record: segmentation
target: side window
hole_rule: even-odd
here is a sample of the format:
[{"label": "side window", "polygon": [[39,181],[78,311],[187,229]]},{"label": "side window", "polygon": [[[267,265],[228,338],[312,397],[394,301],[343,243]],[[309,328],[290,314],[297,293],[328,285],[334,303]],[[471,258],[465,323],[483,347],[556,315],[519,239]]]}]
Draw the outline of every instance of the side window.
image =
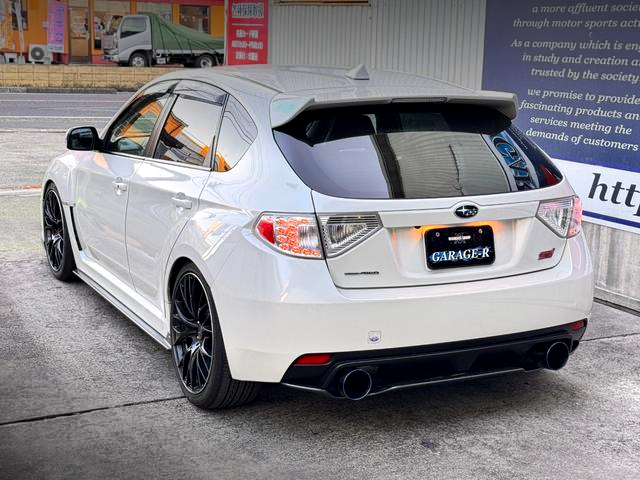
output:
[{"label": "side window", "polygon": [[219,172],[224,172],[233,168],[244,155],[257,136],[257,128],[249,114],[236,99],[230,96],[228,100],[223,118],[214,161],[213,170]]},{"label": "side window", "polygon": [[143,155],[150,138],[155,125],[161,113],[169,98],[169,93],[156,93],[145,95],[134,102],[114,124],[111,128],[107,137],[106,151],[116,153],[125,153],[139,156]]},{"label": "side window", "polygon": [[168,116],[159,138],[155,153],[153,158],[200,166],[205,165],[207,157],[212,145],[222,108],[221,106],[201,100],[197,100],[189,97],[179,96]]},{"label": "side window", "polygon": [[146,29],[146,22],[145,18],[141,18],[128,18],[124,20],[121,26],[121,31],[120,35],[122,39],[136,34],[144,32]]}]

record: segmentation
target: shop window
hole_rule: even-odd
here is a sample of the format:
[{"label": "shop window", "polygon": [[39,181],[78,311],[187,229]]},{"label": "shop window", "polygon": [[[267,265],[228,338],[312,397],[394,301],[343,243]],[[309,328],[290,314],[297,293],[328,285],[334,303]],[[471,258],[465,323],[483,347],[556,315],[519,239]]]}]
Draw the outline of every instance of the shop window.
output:
[{"label": "shop window", "polygon": [[[21,6],[20,10],[21,12],[22,28],[24,31],[28,30],[28,19],[27,4],[26,0],[21,1]],[[18,21],[17,16],[14,10],[12,4],[12,26],[13,30],[18,30]]]},{"label": "shop window", "polygon": [[161,18],[168,21],[173,22],[172,5],[168,3],[163,3],[143,2],[137,1],[137,13],[153,13],[157,15]]},{"label": "shop window", "polygon": [[195,30],[206,33],[210,33],[210,18],[209,7],[182,5],[180,7],[180,24]]},{"label": "shop window", "polygon": [[94,49],[101,49],[101,39],[103,35],[112,35],[117,31],[123,16],[130,13],[130,1],[94,0],[94,7],[93,27],[94,31]]}]

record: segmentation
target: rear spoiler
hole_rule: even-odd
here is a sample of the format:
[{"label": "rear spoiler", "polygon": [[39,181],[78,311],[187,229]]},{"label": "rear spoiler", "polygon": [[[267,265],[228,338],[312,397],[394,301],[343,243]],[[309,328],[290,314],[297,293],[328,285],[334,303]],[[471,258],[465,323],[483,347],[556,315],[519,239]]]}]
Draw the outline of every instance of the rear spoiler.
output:
[{"label": "rear spoiler", "polygon": [[284,125],[306,110],[326,108],[332,106],[340,107],[351,106],[399,103],[442,103],[476,105],[492,108],[496,110],[513,120],[517,114],[517,96],[511,93],[488,91],[477,91],[462,95],[430,96],[415,96],[373,97],[321,99],[311,96],[297,96],[282,94],[276,95],[271,103],[270,112],[272,129]]}]

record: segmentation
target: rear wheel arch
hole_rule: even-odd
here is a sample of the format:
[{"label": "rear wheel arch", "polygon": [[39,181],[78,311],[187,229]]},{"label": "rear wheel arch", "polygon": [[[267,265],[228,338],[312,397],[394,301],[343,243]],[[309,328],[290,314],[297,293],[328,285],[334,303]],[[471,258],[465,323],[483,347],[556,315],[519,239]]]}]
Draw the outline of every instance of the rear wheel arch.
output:
[{"label": "rear wheel arch", "polygon": [[48,179],[44,184],[42,188],[42,192],[45,192],[50,185],[53,184],[55,185],[55,183],[52,179]]},{"label": "rear wheel arch", "polygon": [[[201,408],[210,409],[225,408],[243,405],[254,400],[260,389],[260,383],[234,380],[229,366],[223,337],[213,296],[213,290],[202,269],[188,257],[182,256],[174,261],[168,276],[169,296],[169,334],[171,339],[173,363],[183,392],[192,403]],[[203,318],[202,311],[196,302],[184,302],[185,292],[194,292],[193,287],[182,288],[185,277],[198,278],[208,298],[208,316]],[[204,370],[206,374],[205,381],[194,384],[191,379],[197,375],[188,375],[188,371],[195,371],[193,361],[197,362],[197,368],[202,373],[200,362],[205,362]],[[208,353],[198,357],[197,352],[211,349]],[[202,299],[202,295],[195,294],[189,298]],[[188,318],[189,309],[198,314]],[[189,332],[193,328],[198,329],[202,323],[203,330]],[[210,332],[210,341],[205,340],[206,332]],[[211,330],[204,328],[211,321]],[[207,367],[206,358],[211,359]],[[199,327],[194,327],[197,319]],[[194,386],[199,387],[193,391]]]},{"label": "rear wheel arch", "polygon": [[190,263],[195,264],[190,258],[183,256],[176,259],[173,263],[171,267],[167,278],[166,289],[166,297],[170,302],[172,293],[173,287],[177,279],[178,274],[185,265]]}]

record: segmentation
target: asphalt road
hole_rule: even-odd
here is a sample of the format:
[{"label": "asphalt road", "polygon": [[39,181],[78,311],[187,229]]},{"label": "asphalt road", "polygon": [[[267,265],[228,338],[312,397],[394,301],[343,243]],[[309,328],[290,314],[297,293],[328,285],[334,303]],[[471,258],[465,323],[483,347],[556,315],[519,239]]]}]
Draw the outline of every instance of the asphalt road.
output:
[{"label": "asphalt road", "polygon": [[[190,405],[182,396],[171,367],[170,356],[117,311],[81,282],[66,284],[55,281],[49,274],[39,239],[38,192],[0,188],[0,355],[0,479],[153,479],[158,478],[287,479],[495,479],[638,479],[640,470],[640,317],[596,303],[585,339],[564,370],[516,374],[387,394],[358,402],[338,401],[273,385],[266,386],[253,405],[228,411],[204,412]],[[59,150],[58,136],[33,137],[33,131],[12,127],[15,141],[23,145],[20,168],[14,170],[4,149],[0,149],[0,180],[10,171],[21,181],[39,183],[43,169],[41,162],[32,160]]]},{"label": "asphalt road", "polygon": [[52,157],[65,152],[65,132],[72,126],[94,126],[100,130],[132,94],[130,91],[113,94],[55,94],[33,93],[0,93],[0,190],[16,189],[40,183],[43,173]]},{"label": "asphalt road", "polygon": [[93,125],[97,127],[103,126],[106,122],[132,94],[130,91],[111,94],[59,94],[37,93],[0,93],[0,130],[31,129],[43,129],[61,131],[66,131],[69,127],[77,125]]}]

